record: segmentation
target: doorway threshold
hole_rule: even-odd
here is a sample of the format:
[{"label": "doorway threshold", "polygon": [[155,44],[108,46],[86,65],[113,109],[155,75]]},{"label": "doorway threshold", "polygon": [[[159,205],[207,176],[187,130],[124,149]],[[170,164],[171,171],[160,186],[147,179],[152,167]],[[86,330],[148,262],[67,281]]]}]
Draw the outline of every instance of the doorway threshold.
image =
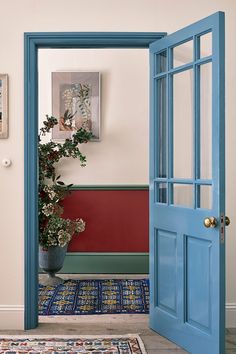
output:
[{"label": "doorway threshold", "polygon": [[[63,279],[65,280],[74,279],[82,280],[97,279],[145,279],[149,278],[149,275],[147,274],[62,274],[58,273],[57,275]],[[48,276],[45,274],[39,274],[39,283]]]}]

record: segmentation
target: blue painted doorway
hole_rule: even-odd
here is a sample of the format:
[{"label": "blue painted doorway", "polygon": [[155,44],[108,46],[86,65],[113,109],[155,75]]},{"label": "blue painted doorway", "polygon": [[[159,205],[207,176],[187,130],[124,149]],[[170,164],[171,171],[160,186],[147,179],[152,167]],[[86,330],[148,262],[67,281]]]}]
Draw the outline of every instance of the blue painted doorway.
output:
[{"label": "blue painted doorway", "polygon": [[24,96],[25,116],[24,141],[25,160],[24,162],[25,168],[24,172],[25,200],[25,290],[25,329],[31,329],[37,327],[38,323],[38,182],[37,178],[38,174],[38,155],[37,151],[38,137],[38,49],[43,48],[134,48],[144,48],[149,49],[149,45],[156,40],[163,38],[166,34],[162,32],[35,32],[24,33],[24,50],[25,80]]}]

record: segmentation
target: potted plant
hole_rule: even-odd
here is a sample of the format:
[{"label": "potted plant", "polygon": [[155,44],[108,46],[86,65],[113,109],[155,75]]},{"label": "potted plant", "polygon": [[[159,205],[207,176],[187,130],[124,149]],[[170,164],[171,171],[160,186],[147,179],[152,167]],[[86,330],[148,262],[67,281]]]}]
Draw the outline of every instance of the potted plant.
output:
[{"label": "potted plant", "polygon": [[[78,158],[82,167],[86,166],[86,157],[81,152],[79,148],[80,144],[88,142],[91,138],[92,134],[89,130],[82,128],[75,132],[70,139],[66,139],[63,143],[48,141],[44,142],[43,137],[47,134],[51,133],[52,128],[59,122],[55,117],[50,117],[47,115],[39,134],[38,152],[39,158],[39,266],[48,273],[48,278],[43,284],[55,285],[61,283],[62,279],[54,275],[62,268],[68,245],[72,237],[84,231],[85,227],[85,223],[80,217],[75,220],[62,218],[63,210],[62,200],[70,193],[70,188],[73,184],[67,185],[61,180],[61,176],[57,174],[56,165],[61,159],[68,158]],[[65,112],[66,118],[68,112]]]}]

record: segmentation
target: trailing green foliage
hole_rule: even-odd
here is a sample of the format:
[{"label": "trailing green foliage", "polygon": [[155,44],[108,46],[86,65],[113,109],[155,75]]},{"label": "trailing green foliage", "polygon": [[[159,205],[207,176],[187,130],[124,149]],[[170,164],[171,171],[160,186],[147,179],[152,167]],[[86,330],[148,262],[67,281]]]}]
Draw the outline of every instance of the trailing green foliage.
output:
[{"label": "trailing green foliage", "polygon": [[72,220],[63,218],[62,216],[63,212],[62,202],[66,195],[70,193],[69,189],[73,184],[67,185],[61,180],[61,176],[57,175],[56,164],[63,158],[78,158],[82,167],[86,166],[86,156],[80,152],[79,144],[87,143],[92,138],[92,133],[82,128],[75,132],[70,139],[66,139],[63,143],[59,143],[51,141],[44,143],[42,141],[42,136],[51,133],[52,128],[59,123],[56,118],[46,115],[46,119],[43,123],[43,126],[40,130],[38,146],[39,170],[39,243],[46,249],[50,246],[54,246],[58,245],[62,247],[69,242],[74,234],[84,231],[85,227],[85,222],[81,219]]}]

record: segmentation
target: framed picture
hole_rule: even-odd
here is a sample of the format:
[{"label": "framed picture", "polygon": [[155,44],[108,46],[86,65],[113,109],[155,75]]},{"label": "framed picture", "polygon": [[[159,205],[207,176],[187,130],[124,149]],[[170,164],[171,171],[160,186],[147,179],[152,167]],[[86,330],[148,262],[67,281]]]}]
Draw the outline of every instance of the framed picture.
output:
[{"label": "framed picture", "polygon": [[87,129],[93,133],[92,141],[100,141],[100,72],[52,72],[52,115],[59,119],[58,124],[53,128],[52,135],[52,140],[63,140],[67,138],[70,138],[73,133],[82,127],[83,128]]},{"label": "framed picture", "polygon": [[0,74],[0,138],[7,138],[8,136],[8,75],[6,74]]}]

